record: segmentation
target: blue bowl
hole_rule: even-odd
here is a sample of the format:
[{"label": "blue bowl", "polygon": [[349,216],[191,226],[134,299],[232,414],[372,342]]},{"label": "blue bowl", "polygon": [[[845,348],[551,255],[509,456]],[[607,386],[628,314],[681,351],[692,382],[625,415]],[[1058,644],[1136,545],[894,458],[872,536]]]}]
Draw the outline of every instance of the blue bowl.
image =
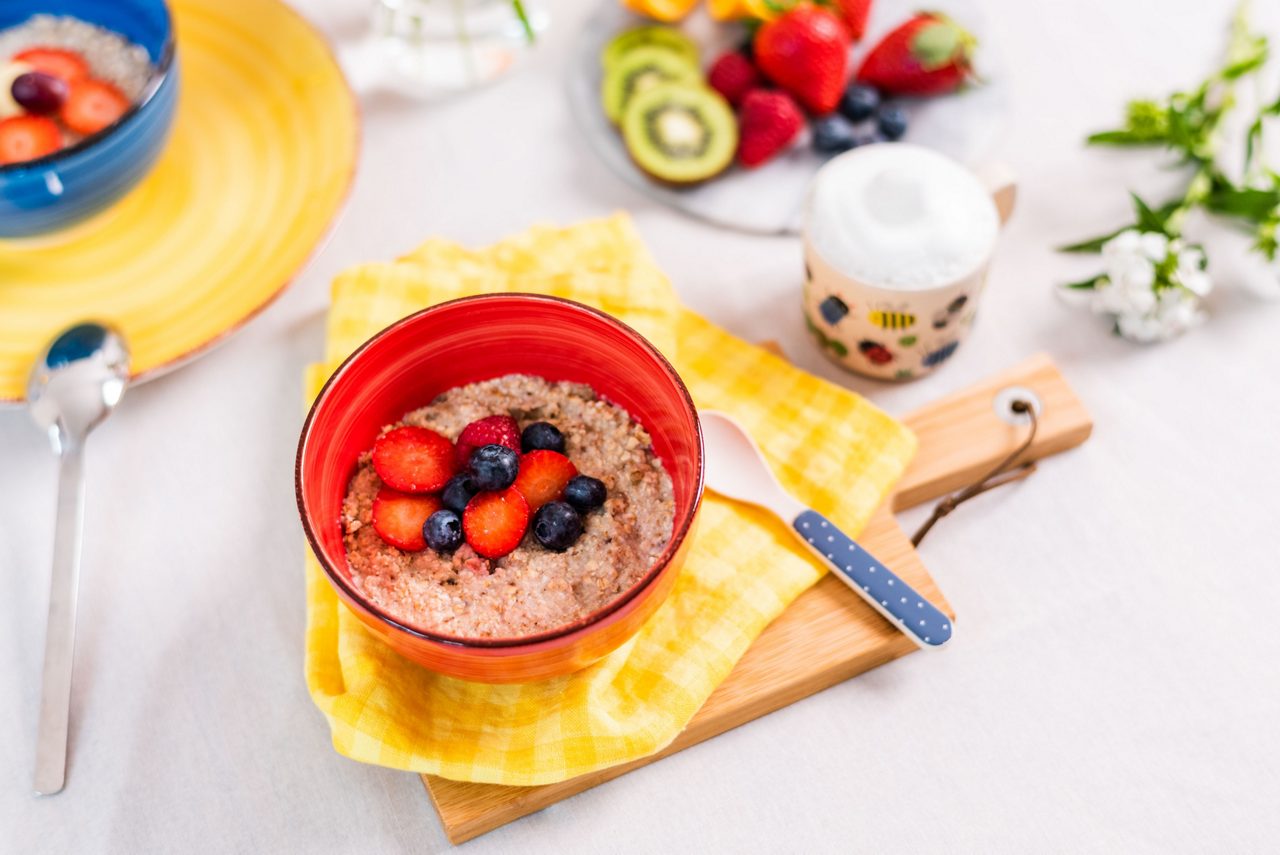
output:
[{"label": "blue bowl", "polygon": [[0,4],[0,30],[15,26],[38,14],[74,17],[120,34],[146,50],[156,71],[137,103],[113,125],[69,147],[40,159],[0,166],[0,237],[26,237],[49,233],[68,227],[110,206],[136,185],[154,164],[163,147],[174,116],[179,85],[171,17],[163,0],[3,0]]}]

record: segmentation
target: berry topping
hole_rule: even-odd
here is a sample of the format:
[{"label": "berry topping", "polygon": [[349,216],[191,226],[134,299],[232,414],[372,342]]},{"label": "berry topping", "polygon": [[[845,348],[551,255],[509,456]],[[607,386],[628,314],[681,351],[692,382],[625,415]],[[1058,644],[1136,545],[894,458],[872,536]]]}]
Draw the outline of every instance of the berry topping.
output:
[{"label": "berry topping", "polygon": [[440,499],[429,495],[414,495],[383,487],[376,495],[372,505],[372,520],[374,529],[385,543],[405,551],[420,551],[426,547],[427,541],[424,537],[424,523],[441,508]]},{"label": "berry topping", "polygon": [[60,114],[63,123],[74,132],[84,135],[97,133],[115,122],[128,110],[129,102],[123,93],[112,84],[97,79],[83,79],[72,83]]},{"label": "berry topping", "polygon": [[577,509],[584,512],[602,505],[606,499],[607,493],[605,485],[601,480],[586,475],[578,475],[569,481],[564,490],[564,500]]},{"label": "berry topping", "polygon": [[816,120],[812,127],[812,146],[815,152],[823,154],[838,154],[850,150],[855,146],[853,130],[844,119],[837,115],[833,115]]},{"label": "berry topping", "polygon": [[737,155],[740,163],[748,169],[764,164],[789,146],[804,127],[804,116],[794,100],[784,92],[761,90],[756,90],[747,95],[743,102],[740,115],[740,141]]},{"label": "berry topping", "polygon": [[0,120],[0,165],[27,161],[47,155],[57,151],[61,148],[61,135],[57,126],[52,120],[41,116],[19,115]]},{"label": "berry topping", "polygon": [[439,552],[451,552],[458,548],[464,541],[461,516],[455,511],[445,508],[436,511],[429,516],[423,526],[422,532],[426,545]]},{"label": "berry topping", "polygon": [[534,536],[543,547],[558,552],[565,551],[575,543],[583,531],[583,522],[577,511],[566,502],[554,501],[543,506],[534,517],[533,528]]},{"label": "berry topping", "polygon": [[848,87],[841,99],[839,106],[839,112],[852,122],[859,122],[870,118],[880,105],[880,96],[878,91],[872,86],[855,82]]},{"label": "berry topping", "polygon": [[37,70],[61,79],[68,84],[87,78],[90,72],[88,64],[78,53],[66,49],[50,47],[32,47],[15,54],[13,60],[25,63]]},{"label": "berry topping", "polygon": [[758,29],[754,44],[756,65],[764,75],[795,98],[802,106],[815,115],[825,115],[837,107],[846,85],[850,34],[841,21],[831,10],[807,3],[800,3]]},{"label": "berry topping", "polygon": [[525,428],[521,436],[521,448],[526,453],[536,450],[548,450],[565,454],[565,441],[562,432],[551,423],[543,421],[533,423]]},{"label": "berry topping", "polygon": [[723,96],[733,106],[738,107],[749,92],[761,85],[761,76],[748,57],[736,51],[723,54],[709,69],[707,79],[708,85]]},{"label": "berry topping", "polygon": [[475,496],[468,505],[463,515],[463,529],[466,541],[479,554],[487,558],[496,559],[508,554],[518,546],[523,537],[528,525],[530,513],[528,505],[522,495],[512,487],[499,492],[484,492]]},{"label": "berry topping", "polygon": [[877,114],[877,127],[879,131],[887,140],[895,141],[901,138],[906,132],[908,125],[907,113],[900,107],[887,105],[880,108]]},{"label": "berry topping", "polygon": [[504,490],[514,484],[520,469],[519,455],[506,445],[488,444],[477,449],[472,453],[469,466],[473,484],[478,491]]},{"label": "berry topping", "polygon": [[524,496],[531,510],[536,511],[544,505],[561,497],[567,485],[577,474],[576,466],[564,455],[550,450],[541,449],[529,452],[520,460],[520,470],[513,486]]},{"label": "berry topping", "polygon": [[67,97],[68,85],[61,79],[40,71],[33,71],[20,75],[14,79],[11,89],[12,99],[25,110],[35,115],[49,115],[57,112]]},{"label": "berry topping", "polygon": [[469,472],[462,472],[453,476],[445,486],[441,496],[444,507],[461,514],[470,500],[478,491]]},{"label": "berry topping", "polygon": [[473,422],[464,428],[457,440],[457,451],[459,463],[463,466],[468,465],[473,452],[479,447],[492,444],[505,446],[518,453],[521,449],[521,436],[519,428],[514,419],[507,415],[494,415]]},{"label": "berry topping", "polygon": [[442,489],[457,470],[454,448],[447,438],[429,429],[412,426],[402,426],[382,434],[375,443],[372,455],[373,466],[382,481],[394,489],[414,493],[436,492]]}]

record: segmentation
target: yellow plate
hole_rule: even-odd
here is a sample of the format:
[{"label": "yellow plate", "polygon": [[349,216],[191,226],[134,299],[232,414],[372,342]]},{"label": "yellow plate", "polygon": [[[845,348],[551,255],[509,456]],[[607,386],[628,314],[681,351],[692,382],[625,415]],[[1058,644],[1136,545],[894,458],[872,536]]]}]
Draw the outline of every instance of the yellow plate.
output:
[{"label": "yellow plate", "polygon": [[171,138],[153,173],[115,207],[67,236],[34,241],[0,242],[0,403],[21,401],[30,365],[50,335],[83,317],[109,320],[121,328],[130,343],[134,376],[146,380],[210,348],[262,309],[283,290],[325,236],[344,199],[353,177],[358,145],[358,119],[354,99],[325,41],[299,16],[277,0],[172,0],[181,77],[178,110]]}]

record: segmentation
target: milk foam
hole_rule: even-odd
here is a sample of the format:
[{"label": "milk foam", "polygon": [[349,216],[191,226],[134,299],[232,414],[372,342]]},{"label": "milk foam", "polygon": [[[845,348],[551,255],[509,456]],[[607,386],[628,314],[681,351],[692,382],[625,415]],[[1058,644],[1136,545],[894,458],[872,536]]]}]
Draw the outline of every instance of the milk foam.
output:
[{"label": "milk foam", "polygon": [[933,150],[905,144],[885,144],[862,148],[833,160],[819,172],[810,195],[806,232],[813,249],[830,265],[862,283],[892,290],[921,290],[953,283],[977,270],[986,258],[996,238],[999,225],[997,211],[988,191],[970,171]]}]

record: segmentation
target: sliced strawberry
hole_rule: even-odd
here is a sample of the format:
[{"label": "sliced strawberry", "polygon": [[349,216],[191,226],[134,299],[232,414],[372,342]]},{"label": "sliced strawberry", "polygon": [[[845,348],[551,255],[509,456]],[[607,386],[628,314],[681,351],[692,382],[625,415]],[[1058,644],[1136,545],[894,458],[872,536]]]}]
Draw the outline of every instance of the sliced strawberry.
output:
[{"label": "sliced strawberry", "polygon": [[87,61],[79,54],[67,49],[44,46],[36,46],[22,51],[12,56],[13,60],[25,63],[37,70],[59,78],[70,84],[89,77],[90,71]]},{"label": "sliced strawberry", "polygon": [[422,527],[429,516],[442,507],[441,501],[435,496],[403,493],[383,486],[376,495],[372,505],[372,517],[373,527],[383,541],[397,548],[407,551],[421,551],[427,546]]},{"label": "sliced strawberry", "polygon": [[60,114],[61,119],[68,128],[77,133],[84,135],[96,133],[114,123],[128,110],[130,103],[126,96],[112,84],[96,79],[84,79],[72,83]]},{"label": "sliced strawberry", "polygon": [[506,446],[519,454],[521,450],[521,432],[515,420],[507,415],[494,415],[473,422],[464,428],[457,441],[457,453],[460,464],[465,467],[469,463],[471,454],[476,448],[490,444],[496,444]]},{"label": "sliced strawberry", "polygon": [[526,531],[530,516],[529,504],[514,486],[502,491],[480,493],[471,499],[463,513],[463,528],[466,541],[478,554],[491,559],[497,559],[509,553],[519,545]]},{"label": "sliced strawberry", "polygon": [[557,452],[548,450],[534,450],[521,457],[519,474],[513,486],[525,499],[531,511],[536,511],[548,502],[560,499],[568,482],[577,475],[576,466],[565,456]]},{"label": "sliced strawberry", "polygon": [[0,120],[0,165],[28,161],[58,151],[62,146],[61,134],[56,124],[46,117],[27,115],[20,115]]},{"label": "sliced strawberry", "polygon": [[428,493],[441,490],[458,469],[454,448],[447,438],[434,431],[421,427],[403,426],[384,433],[375,442],[371,462],[382,481],[394,489],[411,493]]}]

